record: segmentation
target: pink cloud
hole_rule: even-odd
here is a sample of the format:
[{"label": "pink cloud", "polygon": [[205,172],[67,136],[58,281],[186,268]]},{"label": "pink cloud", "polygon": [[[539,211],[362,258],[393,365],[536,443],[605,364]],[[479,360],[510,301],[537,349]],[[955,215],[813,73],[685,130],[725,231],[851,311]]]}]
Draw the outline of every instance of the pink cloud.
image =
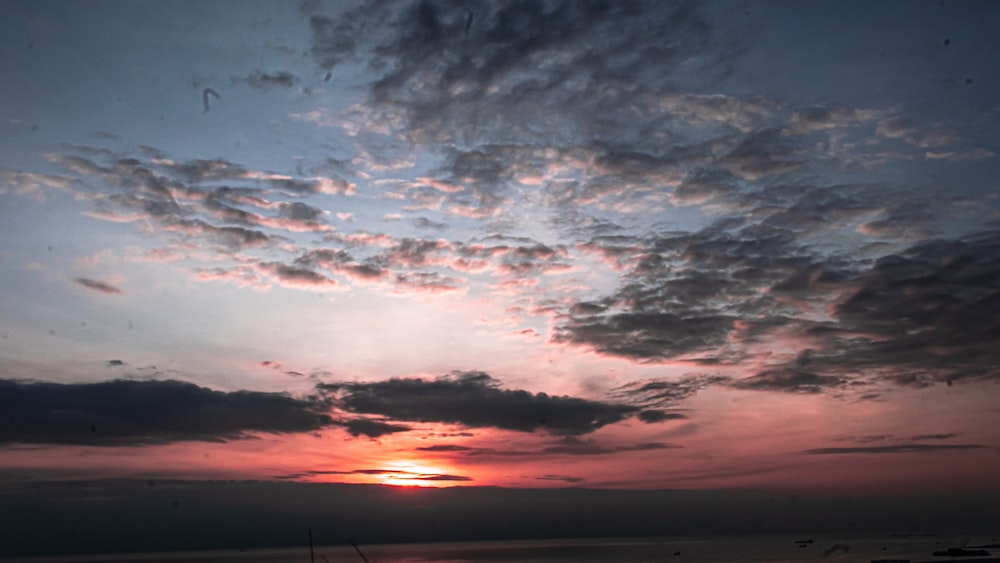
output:
[{"label": "pink cloud", "polygon": [[457,193],[465,190],[465,188],[461,186],[427,177],[419,177],[412,183],[408,184],[409,188],[425,186],[429,187],[441,192],[450,193]]},{"label": "pink cloud", "polygon": [[271,286],[263,280],[252,268],[245,266],[238,266],[234,268],[221,268],[201,269],[196,271],[196,276],[199,280],[206,281],[222,281],[235,283],[240,287],[250,287],[260,290],[268,289]]}]

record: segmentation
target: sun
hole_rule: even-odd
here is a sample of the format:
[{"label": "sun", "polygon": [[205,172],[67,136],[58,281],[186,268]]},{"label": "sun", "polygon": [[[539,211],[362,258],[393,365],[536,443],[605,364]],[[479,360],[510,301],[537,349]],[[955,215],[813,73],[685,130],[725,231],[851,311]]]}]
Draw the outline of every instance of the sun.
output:
[{"label": "sun", "polygon": [[444,481],[441,477],[447,477],[446,471],[439,467],[411,461],[401,461],[388,464],[386,472],[381,474],[382,484],[399,487],[440,487]]}]

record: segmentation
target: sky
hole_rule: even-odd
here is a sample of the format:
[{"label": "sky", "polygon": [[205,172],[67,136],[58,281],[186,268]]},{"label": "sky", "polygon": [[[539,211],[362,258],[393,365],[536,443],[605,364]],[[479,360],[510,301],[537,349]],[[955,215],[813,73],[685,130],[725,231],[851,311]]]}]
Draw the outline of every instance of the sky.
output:
[{"label": "sky", "polygon": [[412,2],[1,1],[0,9],[0,340],[0,482],[22,484],[114,479],[364,483],[392,485],[640,490],[947,493],[1000,493],[1000,201],[999,4],[982,2]]}]

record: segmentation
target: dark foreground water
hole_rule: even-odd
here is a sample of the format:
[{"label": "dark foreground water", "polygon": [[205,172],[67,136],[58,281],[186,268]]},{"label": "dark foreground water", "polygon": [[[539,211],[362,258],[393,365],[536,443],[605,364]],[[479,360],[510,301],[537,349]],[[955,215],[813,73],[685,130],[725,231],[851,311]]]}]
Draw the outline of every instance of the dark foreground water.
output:
[{"label": "dark foreground water", "polygon": [[[818,536],[812,537],[709,537],[630,539],[585,539],[405,544],[360,546],[370,563],[420,563],[424,562],[457,563],[489,562],[494,563],[592,562],[636,563],[641,562],[745,562],[869,561],[875,559],[908,559],[912,561],[954,561],[949,557],[934,557],[932,552],[965,545],[996,544],[997,538],[977,536],[920,536],[912,537],[885,536],[855,537]],[[308,547],[293,548],[184,552],[141,554],[3,559],[3,563],[21,562],[42,563],[90,563],[103,562],[126,563],[170,563],[191,561],[199,563],[307,563],[311,560]],[[352,546],[316,546],[314,560],[318,563],[359,563],[363,561]],[[1000,555],[1000,549],[989,549],[993,555]],[[978,559],[965,557],[964,562]]]}]

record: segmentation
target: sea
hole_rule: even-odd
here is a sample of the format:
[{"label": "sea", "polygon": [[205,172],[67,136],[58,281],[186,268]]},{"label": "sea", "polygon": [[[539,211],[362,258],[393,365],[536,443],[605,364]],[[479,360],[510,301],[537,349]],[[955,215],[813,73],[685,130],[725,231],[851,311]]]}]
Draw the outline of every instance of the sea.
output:
[{"label": "sea", "polygon": [[[939,536],[931,534],[857,537],[820,536],[812,537],[770,536],[717,536],[707,537],[567,539],[397,544],[360,546],[315,546],[311,554],[309,547],[228,550],[0,559],[1,563],[174,563],[185,562],[208,563],[457,563],[534,563],[607,562],[611,563],[678,562],[813,562],[817,561],[868,562],[878,560],[922,562],[927,561],[955,561],[953,557],[932,555],[950,548],[997,545],[997,538],[986,536]],[[987,550],[993,557],[961,557],[962,561],[1000,561],[1000,547]]]}]

